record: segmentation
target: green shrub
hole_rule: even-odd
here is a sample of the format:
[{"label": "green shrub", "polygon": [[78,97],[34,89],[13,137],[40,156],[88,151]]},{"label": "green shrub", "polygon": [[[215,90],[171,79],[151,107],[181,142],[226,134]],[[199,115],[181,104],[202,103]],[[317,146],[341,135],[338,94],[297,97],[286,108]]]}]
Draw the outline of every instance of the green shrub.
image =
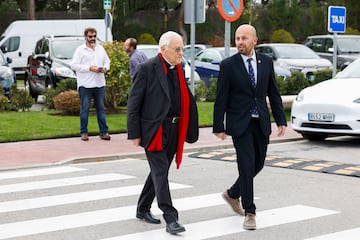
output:
[{"label": "green shrub", "polygon": [[273,32],[270,37],[270,41],[274,43],[294,43],[295,41],[296,40],[292,37],[291,33],[283,29],[280,29]]},{"label": "green shrub", "polygon": [[5,96],[4,95],[0,95],[0,111],[2,111],[6,110],[8,103],[9,99]]},{"label": "green shrub", "polygon": [[157,42],[153,36],[149,33],[145,33],[141,34],[138,38],[138,43],[141,44],[157,44]]},{"label": "green shrub", "polygon": [[61,80],[59,83],[58,83],[56,88],[46,88],[43,94],[45,97],[44,102],[44,106],[48,109],[55,109],[54,100],[55,96],[62,92],[69,90],[77,90],[77,84],[76,79],[69,78]]},{"label": "green shrub", "polygon": [[127,98],[131,84],[131,80],[129,66],[129,58],[123,46],[123,42],[112,41],[114,42],[108,42],[103,45],[111,61],[110,70],[106,74],[106,88],[105,105],[108,111],[116,112],[120,103],[127,104]]},{"label": "green shrub", "polygon": [[195,85],[195,97],[197,101],[201,101],[202,102],[206,101],[207,91],[207,87],[206,89],[205,82],[203,81],[201,81]]},{"label": "green shrub", "polygon": [[276,76],[276,80],[279,91],[281,95],[287,95],[286,88],[286,79],[285,79],[281,76]]},{"label": "green shrub", "polygon": [[78,92],[75,90],[70,90],[59,93],[55,96],[54,101],[54,105],[56,110],[60,110],[65,115],[78,115],[80,111],[80,100]]},{"label": "green shrub", "polygon": [[6,110],[13,111],[17,111],[21,110],[24,111],[28,111],[34,103],[34,99],[30,96],[29,92],[24,89],[18,89],[16,84],[13,84],[10,88],[10,93],[8,97],[9,102],[7,106],[6,105]]},{"label": "green shrub", "polygon": [[314,74],[314,80],[310,82],[312,86],[313,85],[314,85],[325,80],[331,79],[332,77],[332,69],[325,69],[327,70],[323,70],[315,71]]},{"label": "green shrub", "polygon": [[214,102],[216,97],[217,82],[217,78],[211,78],[210,81],[211,84],[208,90],[207,94],[206,101],[210,102]]},{"label": "green shrub", "polygon": [[299,72],[293,72],[289,78],[287,79],[286,80],[285,87],[285,91],[287,95],[294,95],[298,94],[301,90],[309,86],[310,85],[309,80],[305,77],[303,73]]}]

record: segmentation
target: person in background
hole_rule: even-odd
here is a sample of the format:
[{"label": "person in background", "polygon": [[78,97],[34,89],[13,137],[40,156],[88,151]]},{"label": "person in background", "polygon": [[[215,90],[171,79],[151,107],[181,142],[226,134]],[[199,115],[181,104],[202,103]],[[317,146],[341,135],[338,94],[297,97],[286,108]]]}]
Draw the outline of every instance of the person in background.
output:
[{"label": "person in background", "polygon": [[[235,33],[235,42],[239,53],[223,60],[220,64],[220,69],[218,77],[216,98],[214,106],[214,112],[213,133],[219,138],[224,140],[226,135],[231,135],[236,152],[237,161],[238,177],[233,185],[227,190],[222,195],[225,200],[237,214],[245,216],[243,228],[247,230],[256,230],[256,224],[255,217],[256,215],[256,207],[254,203],[254,189],[253,182],[254,178],[263,168],[271,131],[271,127],[270,116],[267,104],[266,97],[269,98],[271,109],[278,128],[278,136],[282,136],[285,134],[287,123],[280,94],[277,85],[275,77],[272,59],[265,55],[255,52],[254,47],[257,43],[257,36],[255,28],[250,25],[246,24],[238,27]],[[224,124],[225,114],[226,119]]]},{"label": "person in background", "polygon": [[106,117],[104,104],[105,96],[105,73],[110,69],[110,60],[103,46],[96,43],[97,32],[95,28],[86,28],[84,32],[85,43],[77,48],[74,53],[71,65],[71,68],[76,72],[77,80],[77,86],[80,98],[80,128],[81,140],[85,141],[89,141],[88,132],[88,116],[92,98],[93,98],[96,111],[97,118],[100,134],[100,138],[104,140],[110,140],[111,138],[108,132],[108,127],[106,121]]},{"label": "person in background", "polygon": [[147,60],[147,59],[146,55],[142,52],[136,49],[137,47],[137,40],[134,38],[128,38],[124,43],[124,47],[126,52],[128,53],[130,60],[130,71],[131,79],[133,79],[137,65]]},{"label": "person in background", "polygon": [[183,39],[177,32],[169,31],[161,36],[159,42],[160,53],[154,57],[138,65],[130,92],[128,101],[127,116],[128,138],[136,146],[144,147],[146,155],[150,168],[150,172],[146,180],[138,201],[136,217],[149,223],[160,224],[160,220],[153,216],[150,209],[155,196],[166,223],[166,231],[171,234],[176,234],[186,230],[178,221],[178,210],[173,206],[169,188],[168,175],[170,166],[176,153],[176,165],[178,169],[182,160],[184,142],[192,143],[197,141],[199,135],[197,106],[194,98],[186,82],[181,64],[183,53]]}]

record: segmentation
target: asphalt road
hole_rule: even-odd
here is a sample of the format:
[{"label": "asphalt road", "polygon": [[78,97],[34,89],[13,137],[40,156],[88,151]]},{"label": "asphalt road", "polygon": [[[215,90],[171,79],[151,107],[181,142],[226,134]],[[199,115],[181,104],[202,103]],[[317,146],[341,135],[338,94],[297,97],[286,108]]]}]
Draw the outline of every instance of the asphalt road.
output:
[{"label": "asphalt road", "polygon": [[[234,161],[229,161],[190,157],[186,155],[180,170],[176,170],[174,164],[169,172],[174,205],[179,209],[180,223],[185,225],[187,232],[174,237],[166,233],[164,221],[159,225],[151,225],[135,219],[135,207],[140,190],[148,172],[148,165],[145,159],[128,159],[109,162],[100,162],[0,172],[0,239],[33,240],[52,240],[69,239],[94,240],[145,239],[149,240],[174,239],[217,239],[221,240],[238,239],[266,240],[335,239],[358,240],[360,228],[359,209],[360,195],[359,178],[339,175],[266,166],[256,178],[255,187],[258,231],[244,231],[242,227],[243,217],[236,216],[221,198],[221,193],[232,184],[236,175],[236,165]],[[282,147],[290,150],[299,143],[293,142],[294,146],[290,144],[276,144],[277,152]],[[161,213],[154,203],[153,212],[161,218]],[[340,235],[324,236],[335,233]]]}]

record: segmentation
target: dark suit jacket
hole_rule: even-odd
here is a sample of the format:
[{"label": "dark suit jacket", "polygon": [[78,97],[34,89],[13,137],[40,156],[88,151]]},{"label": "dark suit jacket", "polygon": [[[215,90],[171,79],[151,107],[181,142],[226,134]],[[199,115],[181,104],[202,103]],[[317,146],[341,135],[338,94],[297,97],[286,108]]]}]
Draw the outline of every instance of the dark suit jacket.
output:
[{"label": "dark suit jacket", "polygon": [[[167,77],[164,72],[163,65],[158,55],[138,65],[137,69],[135,73],[128,101],[127,116],[128,139],[132,139],[141,138],[141,146],[147,148],[159,127],[162,123],[170,110],[170,95]],[[196,102],[189,88],[187,87],[190,98],[190,105],[189,124],[186,141],[190,143],[196,142],[199,134],[198,123],[198,115]]]},{"label": "dark suit jacket", "polygon": [[[238,53],[224,60],[220,64],[220,71],[218,77],[216,100],[214,107],[214,116],[213,133],[226,132],[227,135],[236,136],[240,136],[247,128],[251,119],[251,115],[250,111],[255,102],[259,112],[259,120],[262,132],[265,136],[269,136],[271,132],[271,125],[269,112],[266,100],[266,96],[268,96],[270,103],[273,115],[278,126],[281,125],[287,125],[286,118],[284,112],[281,98],[278,90],[271,58],[263,54],[256,54],[257,62],[257,85],[255,90],[251,85],[251,81],[243,61],[242,56]],[[226,114],[226,127],[224,123],[225,112]]]}]

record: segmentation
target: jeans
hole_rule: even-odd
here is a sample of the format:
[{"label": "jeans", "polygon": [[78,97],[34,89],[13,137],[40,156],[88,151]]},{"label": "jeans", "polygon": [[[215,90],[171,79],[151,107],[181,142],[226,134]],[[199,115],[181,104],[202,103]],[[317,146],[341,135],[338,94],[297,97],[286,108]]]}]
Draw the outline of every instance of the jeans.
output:
[{"label": "jeans", "polygon": [[95,88],[91,88],[79,87],[78,92],[79,90],[80,102],[80,134],[88,133],[88,119],[89,111],[91,103],[91,99],[93,98],[96,111],[98,126],[99,126],[100,134],[109,132],[108,131],[108,127],[106,123],[106,119],[104,103],[105,93],[105,87]]}]

